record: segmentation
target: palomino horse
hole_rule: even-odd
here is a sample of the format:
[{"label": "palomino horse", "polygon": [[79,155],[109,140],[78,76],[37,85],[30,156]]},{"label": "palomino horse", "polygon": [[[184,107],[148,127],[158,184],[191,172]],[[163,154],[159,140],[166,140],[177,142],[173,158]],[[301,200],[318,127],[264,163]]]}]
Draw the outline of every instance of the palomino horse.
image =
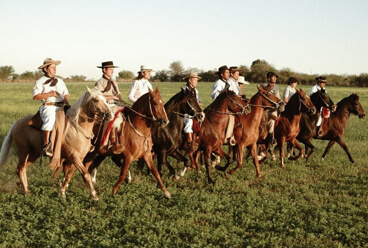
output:
[{"label": "palomino horse", "polygon": [[[198,169],[198,159],[201,151],[204,151],[204,158],[207,172],[208,182],[213,184],[215,183],[212,179],[210,174],[211,160],[211,154],[213,153],[227,160],[227,164],[230,164],[231,157],[222,150],[222,146],[225,141],[225,132],[229,119],[229,115],[242,115],[247,111],[249,114],[249,109],[247,109],[246,102],[244,101],[232,91],[228,90],[228,85],[221,93],[204,111],[206,115],[201,127],[198,139],[198,149],[195,153],[195,157],[193,161]],[[183,176],[185,169],[184,170],[180,175]]]},{"label": "palomino horse", "polygon": [[[115,194],[126,176],[130,165],[134,161],[143,158],[149,168],[155,177],[166,198],[171,198],[170,194],[165,187],[159,174],[154,164],[151,151],[152,149],[152,144],[151,127],[154,122],[159,122],[166,126],[169,122],[158,88],[155,91],[149,90],[149,92],[142,96],[134,103],[132,107],[125,107],[124,111],[118,115],[126,120],[121,122],[120,129],[118,132],[118,137],[121,145],[125,147],[124,151],[119,154],[113,154],[110,152],[100,153],[100,151],[90,169],[91,170],[96,167],[108,156],[112,156],[113,160],[121,169],[120,175],[118,181],[113,188],[113,195]],[[97,153],[92,153],[87,156],[84,161],[87,168],[91,165],[96,154]],[[73,167],[65,177],[65,182],[68,183],[74,173]],[[121,163],[121,159],[123,159],[123,163]]]},{"label": "palomino horse", "polygon": [[[242,166],[243,162],[243,154],[245,147],[249,150],[252,157],[256,172],[256,176],[260,178],[262,177],[259,166],[257,141],[259,137],[259,127],[265,108],[274,109],[278,109],[281,113],[284,108],[284,102],[274,95],[262,87],[258,87],[258,92],[250,99],[248,103],[251,108],[251,112],[246,115],[239,115],[239,120],[240,120],[234,129],[234,135],[236,142],[235,149],[238,163],[237,166],[230,171],[229,174],[233,174]],[[227,166],[221,168],[222,171],[226,171]]]},{"label": "palomino horse", "polygon": [[366,114],[361,105],[359,101],[359,96],[353,93],[349,96],[343,99],[337,104],[337,108],[335,112],[331,113],[330,118],[323,122],[322,127],[323,133],[321,137],[315,136],[314,138],[325,140],[330,140],[322,156],[322,160],[331,148],[336,142],[343,148],[347,155],[351,163],[355,163],[343,139],[346,130],[347,122],[349,118],[350,114],[357,115],[360,119],[364,118]]},{"label": "palomino horse", "polygon": [[160,173],[162,176],[161,165],[164,164],[168,167],[171,174],[175,176],[175,171],[166,158],[170,156],[176,159],[176,160],[184,162],[184,166],[187,166],[187,158],[181,153],[179,149],[182,142],[182,133],[184,125],[184,117],[195,119],[195,118],[201,123],[204,119],[205,115],[197,101],[195,89],[182,88],[180,92],[173,96],[165,105],[165,109],[169,119],[169,125],[165,126],[154,124],[152,130],[153,149],[157,157],[157,166]]},{"label": "palomino horse", "polygon": [[297,137],[297,140],[305,145],[305,158],[308,164],[311,155],[315,152],[315,148],[311,141],[316,134],[316,125],[318,120],[320,116],[320,111],[321,107],[327,108],[333,112],[336,110],[336,106],[328,95],[324,90],[319,90],[313,94],[309,97],[316,108],[317,112],[313,115],[306,113],[302,113],[300,121],[300,131]]},{"label": "palomino horse", "polygon": [[[67,113],[67,122],[61,147],[62,154],[62,158],[67,160],[78,168],[89,187],[94,200],[98,200],[98,196],[93,186],[88,170],[84,166],[82,162],[83,159],[91,147],[92,130],[96,116],[102,113],[107,114],[112,116],[112,112],[102,94],[96,90],[87,90],[71,107]],[[6,160],[9,155],[11,145],[13,141],[19,158],[17,172],[20,180],[20,184],[25,193],[29,193],[26,171],[29,166],[40,156],[42,148],[42,131],[34,128],[28,125],[29,120],[33,117],[31,115],[21,118],[13,124],[3,143],[0,155],[0,168],[4,166]],[[65,191],[61,193],[65,196]]]},{"label": "palomino horse", "polygon": [[285,155],[284,146],[285,142],[290,142],[292,146],[297,148],[299,150],[299,154],[294,157],[288,158],[292,160],[297,160],[303,155],[304,151],[298,142],[296,138],[299,133],[300,129],[299,123],[301,118],[302,112],[314,114],[316,113],[316,109],[310,99],[302,89],[296,90],[296,92],[290,99],[285,108],[285,110],[281,114],[275,125],[275,128],[274,132],[276,141],[277,139],[277,144],[276,148],[280,149],[281,168],[285,168],[284,159]]}]

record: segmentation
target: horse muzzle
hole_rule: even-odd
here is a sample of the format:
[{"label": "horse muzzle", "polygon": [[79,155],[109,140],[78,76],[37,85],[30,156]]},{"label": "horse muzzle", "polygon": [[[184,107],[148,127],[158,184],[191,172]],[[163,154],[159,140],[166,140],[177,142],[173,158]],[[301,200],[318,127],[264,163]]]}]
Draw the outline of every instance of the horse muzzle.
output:
[{"label": "horse muzzle", "polygon": [[161,118],[159,118],[158,120],[157,118],[157,122],[163,127],[165,127],[169,124],[169,120],[165,120]]},{"label": "horse muzzle", "polygon": [[311,114],[313,115],[316,114],[316,108],[314,107],[313,107],[309,108],[310,115]]},{"label": "horse muzzle", "polygon": [[363,119],[365,117],[366,113],[364,112],[359,114],[358,115],[359,119]]}]

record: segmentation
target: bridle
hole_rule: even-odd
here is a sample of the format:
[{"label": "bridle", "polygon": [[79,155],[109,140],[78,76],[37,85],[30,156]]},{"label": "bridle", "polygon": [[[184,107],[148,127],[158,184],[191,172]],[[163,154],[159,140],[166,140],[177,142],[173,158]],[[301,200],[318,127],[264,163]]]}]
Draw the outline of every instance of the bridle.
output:
[{"label": "bridle", "polygon": [[260,91],[257,92],[264,98],[274,105],[275,105],[274,107],[262,105],[252,104],[249,103],[250,106],[260,107],[265,108],[274,109],[278,109],[283,105],[285,105],[284,101],[280,100],[279,102],[275,102],[275,101],[271,99]]},{"label": "bridle", "polygon": [[226,97],[228,100],[229,101],[233,102],[235,105],[241,108],[241,112],[224,112],[216,110],[211,108],[207,108],[207,110],[221,114],[226,115],[238,115],[249,114],[251,110],[249,104],[243,106],[238,103],[232,98],[227,95]]},{"label": "bridle", "polygon": [[174,113],[180,116],[181,117],[189,119],[193,119],[201,112],[199,112],[191,105],[189,101],[185,102],[188,104],[190,108],[194,113],[193,115],[187,114],[188,113],[183,113],[175,111],[171,112]]}]

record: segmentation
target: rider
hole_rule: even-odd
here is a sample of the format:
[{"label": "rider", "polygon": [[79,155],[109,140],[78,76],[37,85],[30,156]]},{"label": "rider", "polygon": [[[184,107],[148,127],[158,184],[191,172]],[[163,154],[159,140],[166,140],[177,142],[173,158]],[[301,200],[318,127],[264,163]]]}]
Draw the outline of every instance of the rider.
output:
[{"label": "rider", "polygon": [[[266,139],[268,140],[268,143],[274,146],[276,145],[276,141],[274,138],[274,130],[275,122],[278,116],[277,109],[268,112],[268,121],[267,125],[268,131],[268,135]],[[278,85],[276,85],[276,83],[278,76],[275,72],[268,72],[267,75],[267,82],[262,84],[269,92],[273,94],[277,97],[280,98],[279,89]]]},{"label": "rider", "polygon": [[289,77],[288,82],[287,81],[288,85],[284,90],[283,92],[283,96],[282,100],[286,103],[288,102],[292,95],[296,93],[296,87],[299,82],[297,78],[293,77]]},{"label": "rider", "polygon": [[[309,93],[311,95],[319,90],[323,91],[327,94],[327,90],[325,88],[327,82],[327,78],[324,76],[319,76],[315,78],[316,82],[316,84],[311,88]],[[329,116],[329,112],[328,110],[326,114],[322,111],[323,107],[319,110],[316,111],[320,111],[320,115],[318,120],[317,123],[317,136],[323,136],[322,123],[325,118],[327,119]]]},{"label": "rider", "polygon": [[[101,66],[97,66],[97,68],[102,68],[102,74],[103,72],[102,78],[97,81],[94,88],[102,92],[114,114],[123,107],[120,103],[121,101],[121,96],[119,88],[117,82],[112,79],[114,71],[114,68],[118,68],[118,66],[114,66],[113,61],[101,62]],[[117,128],[112,126],[110,133],[105,137],[105,141],[102,145],[102,151],[108,151],[108,141],[110,140],[113,150],[116,151],[120,146],[117,141],[118,141],[117,136]],[[104,123],[103,135],[108,127],[109,120]]]},{"label": "rider", "polygon": [[137,101],[138,98],[145,94],[149,92],[148,89],[154,90],[153,89],[151,83],[148,81],[151,77],[152,68],[151,70],[148,66],[142,65],[141,64],[141,68],[135,81],[132,83],[128,97],[129,100],[133,102],[133,103]]},{"label": "rider", "polygon": [[241,95],[243,99],[247,99],[246,98],[245,94],[243,94],[243,90],[242,88],[244,84],[250,84],[249,82],[245,81],[245,80],[244,76],[239,76],[238,81],[239,91],[239,95]]},{"label": "rider", "polygon": [[53,151],[52,142],[50,142],[50,134],[52,130],[56,120],[56,111],[63,110],[63,106],[69,104],[69,93],[65,84],[63,80],[56,77],[56,66],[62,62],[60,61],[55,61],[50,58],[46,58],[41,66],[38,67],[38,69],[42,69],[44,76],[37,80],[34,86],[33,91],[33,100],[41,100],[42,105],[39,110],[41,118],[43,122],[41,129],[44,133],[42,154],[50,157],[53,155]]},{"label": "rider", "polygon": [[[184,132],[186,135],[186,149],[190,152],[193,148],[193,119],[191,118],[184,117]],[[196,98],[199,105],[199,106],[203,106],[202,105],[201,101],[199,97],[198,91],[196,88],[198,84],[198,81],[202,79],[196,72],[191,72],[188,76],[184,78],[187,82],[185,88],[190,89],[194,89],[196,94]]]}]

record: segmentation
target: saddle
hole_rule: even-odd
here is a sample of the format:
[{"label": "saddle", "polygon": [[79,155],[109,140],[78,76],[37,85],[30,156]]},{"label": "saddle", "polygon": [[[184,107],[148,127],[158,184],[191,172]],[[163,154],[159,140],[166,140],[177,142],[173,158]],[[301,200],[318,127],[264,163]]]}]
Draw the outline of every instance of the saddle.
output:
[{"label": "saddle", "polygon": [[40,114],[39,110],[31,119],[28,123],[28,125],[34,128],[41,130],[41,128],[43,124],[43,122],[40,115]]},{"label": "saddle", "polygon": [[[108,138],[109,138],[110,134],[111,131],[116,120],[118,119],[119,115],[125,108],[123,108],[125,107],[121,108],[116,112],[113,120],[109,122],[107,126],[105,131],[104,131],[100,144],[102,147]],[[124,119],[124,117],[122,118]],[[126,120],[122,120],[124,121]]]}]

